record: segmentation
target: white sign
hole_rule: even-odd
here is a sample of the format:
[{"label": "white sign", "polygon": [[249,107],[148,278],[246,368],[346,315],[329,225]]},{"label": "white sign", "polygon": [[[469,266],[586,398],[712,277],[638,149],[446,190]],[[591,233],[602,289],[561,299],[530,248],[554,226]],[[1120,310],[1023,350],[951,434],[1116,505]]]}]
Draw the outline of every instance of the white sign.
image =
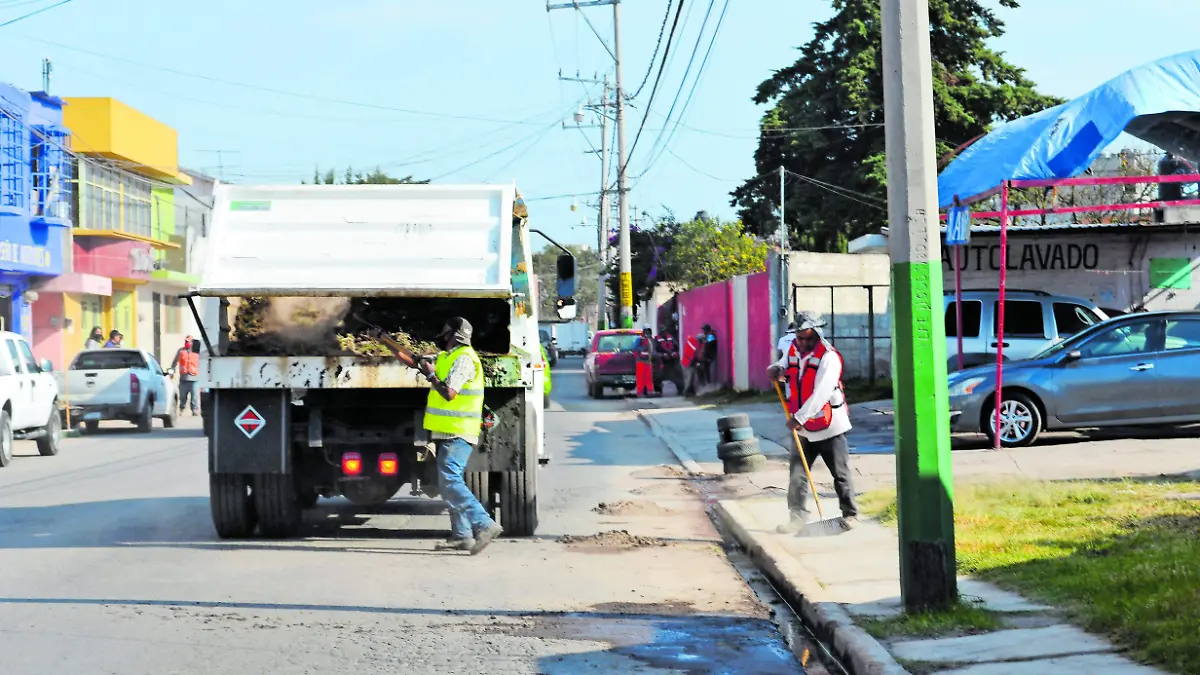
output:
[{"label": "white sign", "polygon": [[966,245],[970,239],[970,217],[971,211],[969,207],[952,207],[949,211],[947,221],[945,240],[946,246],[953,246]]},{"label": "white sign", "polygon": [[132,270],[136,272],[150,273],[154,271],[155,267],[155,261],[150,251],[140,248],[133,248],[130,252]]}]

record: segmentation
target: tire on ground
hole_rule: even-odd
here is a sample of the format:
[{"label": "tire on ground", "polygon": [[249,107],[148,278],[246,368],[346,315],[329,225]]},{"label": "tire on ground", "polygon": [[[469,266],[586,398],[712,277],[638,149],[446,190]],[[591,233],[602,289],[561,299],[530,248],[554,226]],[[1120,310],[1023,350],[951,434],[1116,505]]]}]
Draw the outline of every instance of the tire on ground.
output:
[{"label": "tire on ground", "polygon": [[537,464],[535,459],[527,470],[501,472],[499,493],[500,501],[499,508],[502,525],[507,536],[524,537],[535,535],[538,524],[536,482]]},{"label": "tire on ground", "polygon": [[[1043,420],[1040,407],[1027,395],[1019,391],[1003,391],[1003,401],[1014,401],[1025,407],[1030,411],[1031,419],[1031,429],[1027,436],[1015,442],[1001,441],[1002,447],[1024,447],[1030,445],[1035,441],[1042,430]],[[984,407],[981,417],[981,426],[993,447],[995,443],[995,434],[992,429],[995,419],[994,396]]]},{"label": "tire on ground", "polygon": [[727,459],[723,461],[724,474],[748,473],[758,471],[764,469],[767,464],[767,458],[762,455],[754,455],[735,459]]},{"label": "tire on ground", "polygon": [[4,467],[11,464],[13,457],[13,438],[11,420],[10,416],[7,410],[0,410],[0,467]]},{"label": "tire on ground", "polygon": [[90,421],[85,421],[84,426],[86,433],[93,434],[97,432],[99,427],[99,421],[93,420],[88,420]]},{"label": "tire on ground", "polygon": [[724,460],[739,459],[756,455],[761,455],[761,448],[757,439],[738,441],[718,444],[717,449],[718,458]]},{"label": "tire on ground", "polygon": [[210,506],[214,527],[219,537],[224,539],[233,538],[245,538],[252,535],[257,524],[254,499],[251,493],[249,476],[240,474],[210,474]]},{"label": "tire on ground", "polygon": [[136,423],[138,432],[143,433],[147,433],[151,432],[153,424],[153,399],[147,399],[145,406],[139,413]]},{"label": "tire on ground", "polygon": [[719,431],[725,431],[730,429],[750,426],[749,416],[742,412],[717,419],[717,426]]},{"label": "tire on ground", "polygon": [[49,418],[45,427],[45,434],[36,440],[38,451],[41,456],[53,456],[58,454],[61,437],[62,427],[62,420],[57,405],[53,405]]},{"label": "tire on ground", "polygon": [[483,506],[488,513],[490,517],[495,517],[495,501],[493,497],[493,487],[490,473],[486,471],[468,471],[464,473],[464,479],[468,488],[475,497]]},{"label": "tire on ground", "polygon": [[722,441],[726,443],[738,441],[745,441],[754,439],[755,435],[752,427],[737,427],[722,431],[721,434]]},{"label": "tire on ground", "polygon": [[262,536],[270,538],[283,538],[295,535],[299,528],[301,520],[301,504],[292,474],[255,474],[252,493]]},{"label": "tire on ground", "polygon": [[177,418],[178,403],[178,399],[176,398],[171,405],[168,406],[167,414],[163,416],[163,424],[164,428],[172,428],[175,426]]}]

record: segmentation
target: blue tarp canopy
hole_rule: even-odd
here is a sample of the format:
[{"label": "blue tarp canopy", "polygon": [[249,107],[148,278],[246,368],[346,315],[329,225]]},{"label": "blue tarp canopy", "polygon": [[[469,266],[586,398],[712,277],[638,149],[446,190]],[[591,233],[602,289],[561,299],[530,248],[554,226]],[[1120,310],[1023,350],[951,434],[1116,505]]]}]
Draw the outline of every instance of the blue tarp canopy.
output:
[{"label": "blue tarp canopy", "polygon": [[999,186],[1004,180],[1069,178],[1083,173],[1103,150],[1123,132],[1195,162],[1200,161],[1200,49],[1165,58],[1134,68],[1069,102],[995,127],[954,159],[938,177],[939,205],[944,208],[952,205],[955,195],[964,200]]}]

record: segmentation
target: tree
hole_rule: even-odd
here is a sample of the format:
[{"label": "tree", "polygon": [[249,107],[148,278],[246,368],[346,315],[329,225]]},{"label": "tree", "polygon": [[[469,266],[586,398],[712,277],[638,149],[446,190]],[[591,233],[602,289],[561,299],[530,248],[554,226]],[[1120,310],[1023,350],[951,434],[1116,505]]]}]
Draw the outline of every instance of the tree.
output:
[{"label": "tree", "polygon": [[[557,315],[555,310],[557,271],[556,261],[561,252],[558,248],[548,245],[542,250],[533,254],[533,271],[538,280],[539,316],[544,320],[557,320]],[[578,312],[581,316],[593,311],[597,303],[598,273],[598,259],[595,251],[582,246],[566,245],[576,257],[576,292],[575,299]]]},{"label": "tree", "polygon": [[[786,212],[790,243],[796,249],[843,252],[850,240],[886,224],[886,188],[880,0],[833,0],[835,16],[815,25],[815,36],[801,49],[801,58],[760,84],[753,101],[772,106],[762,117],[755,159],[759,174],[732,192],[732,202],[749,232],[766,237],[778,231],[779,165],[794,173],[787,181]],[[987,44],[1004,33],[1004,23],[980,0],[929,0],[936,136],[939,156],[985,132],[996,121],[1016,119],[1061,102],[1058,98],[1039,94],[1024,73]],[[1017,0],[996,0],[1001,7],[1017,9]]]},{"label": "tree", "polygon": [[666,256],[666,268],[675,290],[683,290],[733,278],[738,275],[764,271],[769,245],[744,232],[740,222],[723,223],[717,219],[710,219],[699,213],[697,218],[681,225]]},{"label": "tree", "polygon": [[[637,305],[650,299],[657,283],[673,281],[665,261],[681,226],[669,211],[656,223],[646,229],[630,224],[630,265],[635,315]],[[618,238],[613,235],[608,243],[613,254],[607,272],[608,290],[613,300],[612,313],[615,319],[617,315],[620,292],[619,281]]]},{"label": "tree", "polygon": [[[372,171],[365,173],[360,171],[356,173],[349,165],[345,170],[340,184],[428,184],[430,180],[415,180],[412,175],[399,178],[390,176],[377,167]],[[312,184],[324,184],[328,185],[339,184],[336,178],[336,173],[334,169],[328,169],[322,173],[319,168],[314,168]],[[303,185],[306,181],[301,181]]]}]

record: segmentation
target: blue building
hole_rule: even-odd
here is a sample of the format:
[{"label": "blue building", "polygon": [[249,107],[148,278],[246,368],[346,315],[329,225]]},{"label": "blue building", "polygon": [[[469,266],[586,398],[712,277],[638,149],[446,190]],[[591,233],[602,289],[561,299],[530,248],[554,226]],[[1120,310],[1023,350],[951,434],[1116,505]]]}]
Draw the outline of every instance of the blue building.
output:
[{"label": "blue building", "polygon": [[63,125],[63,101],[43,92],[27,92],[0,82],[0,329],[19,332],[32,342],[32,303],[36,296],[29,291],[47,278],[59,275],[64,269],[64,249],[68,252],[73,199],[72,164],[69,151],[71,134]]}]

